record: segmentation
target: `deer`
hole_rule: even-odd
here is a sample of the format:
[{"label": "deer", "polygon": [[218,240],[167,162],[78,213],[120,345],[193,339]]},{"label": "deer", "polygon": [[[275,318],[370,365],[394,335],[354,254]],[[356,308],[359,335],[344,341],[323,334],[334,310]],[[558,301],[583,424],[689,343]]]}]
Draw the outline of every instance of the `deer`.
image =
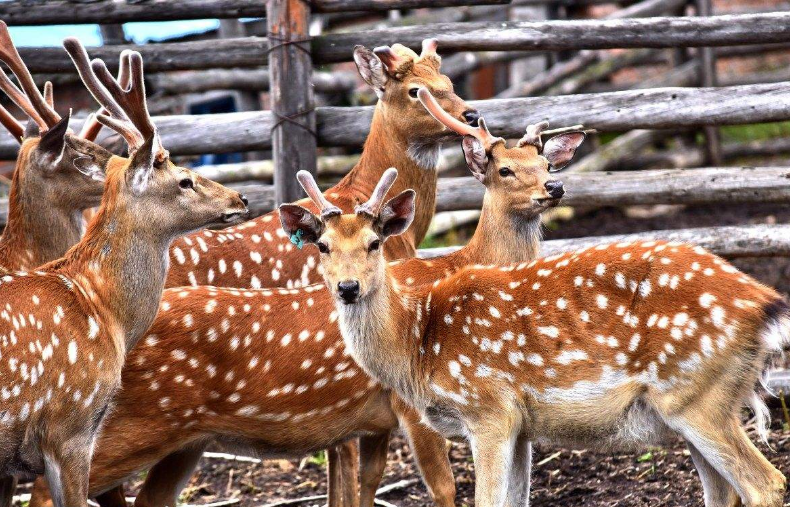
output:
[{"label": "deer", "polygon": [[[130,158],[112,157],[106,166],[105,189],[98,211],[81,240],[62,257],[30,272],[12,272],[0,278],[4,307],[0,316],[0,338],[2,357],[0,365],[0,396],[3,400],[0,416],[0,474],[3,478],[46,474],[55,506],[88,505],[88,479],[92,449],[106,411],[119,385],[124,359],[152,322],[163,290],[167,268],[167,251],[174,237],[202,227],[238,222],[248,210],[244,198],[237,192],[210,181],[172,163],[147,112],[141,55],[129,52],[129,87],[123,87],[111,76],[102,61],[88,62],[84,47],[75,39],[64,40],[64,45],[74,58],[86,86],[108,112],[97,116],[97,121],[121,134],[129,146]],[[2,506],[10,503],[10,491],[3,489]]]},{"label": "deer", "polygon": [[[455,488],[443,438],[423,425],[415,412],[353,365],[343,344],[330,296],[321,284],[298,288],[246,289],[205,287],[166,288],[155,323],[129,357],[122,375],[122,388],[98,440],[91,469],[91,494],[102,494],[137,473],[151,467],[135,503],[136,507],[173,505],[205,448],[212,441],[264,455],[300,454],[327,447],[361,435],[361,483],[359,505],[371,507],[383,472],[390,432],[400,425],[405,429],[430,492],[438,506],[454,506]],[[586,135],[573,129],[546,130],[546,123],[531,126],[517,146],[507,149],[502,139],[491,136],[483,119],[473,128],[448,115],[425,88],[417,95],[428,111],[451,130],[464,136],[464,147],[472,171],[487,188],[480,223],[471,241],[462,249],[446,257],[395,261],[392,266],[404,284],[431,283],[469,263],[508,259],[517,262],[537,257],[541,212],[559,202],[565,190],[549,171],[563,168]],[[481,235],[498,234],[501,228],[512,231],[506,242],[486,241]],[[321,203],[326,201],[317,186],[307,187],[308,194]],[[558,133],[543,144],[541,134]],[[40,498],[34,496],[30,505],[41,505]],[[341,213],[334,207],[326,213]]]},{"label": "deer", "polygon": [[[21,145],[10,186],[8,219],[0,240],[0,267],[4,270],[29,270],[63,256],[81,237],[86,225],[81,212],[99,205],[103,191],[104,169],[113,154],[94,142],[97,133],[95,117],[86,122],[86,128],[76,135],[68,130],[69,115],[62,117],[53,109],[51,83],[46,84],[43,96],[36,86],[30,73],[16,50],[5,23],[0,20],[0,58],[12,71],[21,85],[21,91],[4,73],[0,74],[0,87],[17,106],[30,117],[27,129],[9,112],[0,105],[0,122]],[[127,57],[123,54],[120,68],[124,71],[118,78],[127,81]]]},{"label": "deer", "polygon": [[[418,411],[433,428],[448,438],[470,441],[476,469],[475,506],[527,505],[529,492],[529,442],[539,439],[558,444],[612,450],[659,444],[674,434],[683,437],[702,481],[706,506],[737,505],[779,507],[783,502],[786,478],[756,449],[741,425],[740,408],[750,406],[756,415],[760,436],[766,437],[767,407],[754,390],[769,359],[789,344],[790,307],[780,295],[701,247],[675,242],[646,241],[604,244],[517,264],[468,266],[431,284],[412,286],[401,283],[380,253],[381,243],[407,229],[415,213],[415,191],[406,190],[387,201],[383,200],[398,171],[387,170],[370,200],[350,214],[310,212],[287,205],[279,207],[285,232],[301,228],[306,242],[318,247],[326,288],[334,301],[337,321],[350,355],[370,375]],[[312,176],[303,172],[298,178],[313,186]]]}]

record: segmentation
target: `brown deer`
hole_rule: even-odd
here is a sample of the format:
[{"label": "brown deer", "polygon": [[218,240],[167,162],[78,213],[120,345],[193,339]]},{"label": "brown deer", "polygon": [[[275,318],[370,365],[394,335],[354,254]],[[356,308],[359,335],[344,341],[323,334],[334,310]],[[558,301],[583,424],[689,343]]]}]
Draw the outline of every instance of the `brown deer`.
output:
[{"label": "brown deer", "polygon": [[[529,442],[536,439],[567,445],[612,449],[658,444],[674,433],[683,436],[703,482],[706,506],[736,505],[778,507],[784,502],[785,478],[756,449],[741,426],[739,415],[742,405],[751,405],[763,432],[767,409],[754,391],[768,357],[784,348],[789,342],[790,309],[781,296],[700,247],[677,243],[654,242],[607,244],[511,266],[471,266],[432,284],[413,287],[403,284],[380,254],[380,244],[407,229],[414,215],[415,192],[406,190],[385,203],[383,190],[353,214],[317,215],[287,206],[281,207],[284,229],[291,232],[298,223],[308,241],[318,246],[327,287],[335,302],[338,322],[351,355],[368,373],[401,396],[445,436],[470,440],[476,467],[475,506],[526,505],[529,491]],[[383,189],[389,188],[397,173],[393,171],[384,174]]]},{"label": "brown deer", "polygon": [[[122,389],[99,437],[91,471],[91,493],[100,493],[154,464],[135,503],[138,507],[173,505],[207,443],[217,441],[266,455],[280,453],[299,454],[323,448],[362,434],[362,468],[361,506],[371,507],[385,465],[388,434],[400,424],[405,428],[433,498],[440,506],[454,506],[455,490],[443,439],[420,423],[418,415],[354,366],[344,349],[331,298],[321,284],[298,289],[226,289],[211,287],[166,289],[158,317],[144,340],[130,355],[123,372]],[[549,165],[562,168],[585,134],[571,131],[550,139],[546,144],[549,160],[541,156],[540,125],[531,127],[519,146],[507,150],[502,140],[491,136],[483,123],[473,129],[444,113],[428,92],[420,91],[420,101],[453,131],[467,135],[464,145],[474,174],[487,186],[480,226],[467,246],[451,256],[429,260],[412,259],[392,265],[403,284],[428,283],[452,273],[468,262],[517,261],[534,258],[538,251],[540,212],[557,203],[564,189],[549,173]],[[501,234],[497,229],[510,231],[510,238],[502,243],[484,241],[480,234]],[[308,193],[323,204],[327,204],[316,186],[307,186]],[[324,207],[324,214],[340,214],[338,207]],[[30,505],[40,505],[40,498],[34,498]]]},{"label": "brown deer", "polygon": [[[83,59],[75,58],[86,85],[112,116],[99,115],[97,120],[119,132],[129,142],[130,160],[113,157],[107,166],[105,190],[98,212],[82,240],[61,258],[29,273],[19,272],[3,276],[0,288],[4,305],[0,319],[1,360],[0,365],[0,396],[3,402],[0,412],[0,474],[2,478],[46,474],[56,506],[87,506],[88,473],[94,440],[112,396],[119,386],[124,357],[153,321],[164,285],[167,268],[167,250],[174,237],[203,226],[233,222],[246,213],[246,205],[239,193],[204,179],[189,170],[172,165],[146,109],[141,56],[136,52],[129,53],[130,87],[122,88],[110,75],[102,61],[89,65],[83,47],[73,38],[63,42],[72,54],[81,53]],[[0,504],[7,506],[11,492],[4,488]]]},{"label": "brown deer", "polygon": [[[4,73],[0,73],[0,88],[31,118],[27,132],[13,116],[0,106],[0,121],[21,145],[10,187],[8,220],[0,240],[0,268],[7,270],[28,270],[60,257],[80,239],[85,225],[81,211],[98,205],[103,191],[104,169],[112,154],[93,142],[98,129],[85,130],[77,136],[68,131],[68,116],[62,118],[53,110],[51,102],[51,86],[45,86],[46,97],[39,91],[14,46],[5,23],[0,20],[0,58],[13,72],[22,86],[21,91]],[[124,56],[121,63],[121,69],[127,69]],[[126,80],[127,76],[121,75],[119,79]]]}]

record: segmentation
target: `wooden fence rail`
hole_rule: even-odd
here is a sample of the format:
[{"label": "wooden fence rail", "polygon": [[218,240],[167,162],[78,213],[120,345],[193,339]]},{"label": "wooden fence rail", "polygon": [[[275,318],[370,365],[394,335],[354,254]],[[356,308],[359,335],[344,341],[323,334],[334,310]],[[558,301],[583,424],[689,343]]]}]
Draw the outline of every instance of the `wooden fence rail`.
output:
[{"label": "wooden fence rail", "polygon": [[[108,24],[141,21],[163,21],[214,18],[233,18],[266,17],[265,1],[260,0],[148,0],[144,2],[109,0],[96,0],[89,2],[69,0],[49,0],[34,2],[22,0],[0,2],[0,18],[10,25],[94,24]],[[449,7],[488,4],[507,4],[511,0],[310,0],[314,12],[378,11],[427,7]]]},{"label": "wooden fence rail", "polygon": [[[581,124],[602,131],[623,131],[633,129],[661,129],[693,127],[711,124],[728,125],[790,120],[790,82],[714,88],[670,88],[565,96],[537,97],[475,101],[470,102],[481,111],[495,135],[512,138],[521,137],[527,124],[538,122],[548,118],[554,126]],[[165,144],[173,155],[253,151],[271,147],[272,115],[259,111],[190,116],[167,116],[154,118]],[[369,107],[328,107],[316,108],[319,146],[361,146],[367,136],[374,108]],[[5,131],[0,136],[0,159],[13,159],[19,146]],[[77,121],[73,127],[79,129]]]},{"label": "wooden fence rail", "polygon": [[[418,50],[423,39],[433,37],[439,39],[442,52],[465,51],[547,51],[620,48],[661,48],[715,46],[732,46],[790,42],[790,12],[697,17],[661,17],[630,19],[570,21],[442,23],[380,30],[325,35],[312,38],[311,51],[315,64],[332,63],[351,60],[354,46],[360,44],[371,47],[398,42]],[[151,72],[216,68],[255,67],[265,65],[269,44],[266,38],[248,37],[244,38],[130,46],[126,45],[89,48],[90,56],[104,59],[110,67],[116,66],[120,51],[131,48],[140,51],[146,61],[146,70]],[[75,73],[73,64],[61,48],[20,48],[20,54],[32,72]]]},{"label": "wooden fence rail", "polygon": [[[756,225],[695,228],[676,230],[667,230],[621,235],[602,236],[546,241],[542,243],[541,252],[546,256],[601,244],[611,244],[657,240],[676,241],[696,244],[726,258],[790,256],[790,225],[761,225]],[[441,248],[422,249],[418,253],[420,257],[427,258],[448,254],[461,247],[445,247]]]}]

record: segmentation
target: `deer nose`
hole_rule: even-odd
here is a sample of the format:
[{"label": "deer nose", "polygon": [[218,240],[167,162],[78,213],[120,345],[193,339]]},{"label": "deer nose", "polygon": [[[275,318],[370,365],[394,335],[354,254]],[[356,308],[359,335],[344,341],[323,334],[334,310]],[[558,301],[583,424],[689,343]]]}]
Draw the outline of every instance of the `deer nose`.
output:
[{"label": "deer nose", "polygon": [[564,196],[565,192],[562,181],[549,181],[545,183],[545,188],[550,196],[555,199],[558,199]]},{"label": "deer nose", "polygon": [[359,282],[355,280],[348,280],[346,281],[342,281],[338,283],[338,292],[340,296],[346,304],[350,304],[355,302],[359,295],[359,291],[360,287]]},{"label": "deer nose", "polygon": [[246,196],[246,195],[239,193],[239,198],[244,205],[247,206],[248,206],[249,202],[247,197]]},{"label": "deer nose", "polygon": [[478,126],[478,121],[480,117],[479,111],[475,110],[466,110],[462,115],[463,117],[470,126]]}]

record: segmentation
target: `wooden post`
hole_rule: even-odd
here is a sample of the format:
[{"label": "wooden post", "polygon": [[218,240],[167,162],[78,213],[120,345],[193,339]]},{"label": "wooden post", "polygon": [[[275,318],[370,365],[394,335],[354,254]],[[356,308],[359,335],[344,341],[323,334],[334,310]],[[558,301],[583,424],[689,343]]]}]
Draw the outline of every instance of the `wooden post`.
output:
[{"label": "wooden post", "polygon": [[269,58],[271,103],[274,122],[272,129],[272,145],[275,168],[274,183],[277,203],[293,201],[305,196],[295,177],[298,170],[307,170],[315,175],[317,153],[316,126],[312,80],[312,64],[308,31],[310,12],[308,3],[303,0],[267,0],[267,19],[270,47]]},{"label": "wooden post", "polygon": [[[706,87],[712,87],[717,86],[716,61],[713,47],[703,47],[699,48],[700,72],[700,85]],[[714,126],[706,126],[703,130],[705,138],[705,143],[706,163],[712,165],[721,165],[723,161],[722,157],[720,132],[718,128]],[[696,0],[696,8],[698,16],[712,16],[712,0]]]},{"label": "wooden post", "polygon": [[102,39],[104,45],[112,45],[125,44],[127,41],[124,29],[122,24],[110,24],[104,25],[100,25],[100,32]]}]

